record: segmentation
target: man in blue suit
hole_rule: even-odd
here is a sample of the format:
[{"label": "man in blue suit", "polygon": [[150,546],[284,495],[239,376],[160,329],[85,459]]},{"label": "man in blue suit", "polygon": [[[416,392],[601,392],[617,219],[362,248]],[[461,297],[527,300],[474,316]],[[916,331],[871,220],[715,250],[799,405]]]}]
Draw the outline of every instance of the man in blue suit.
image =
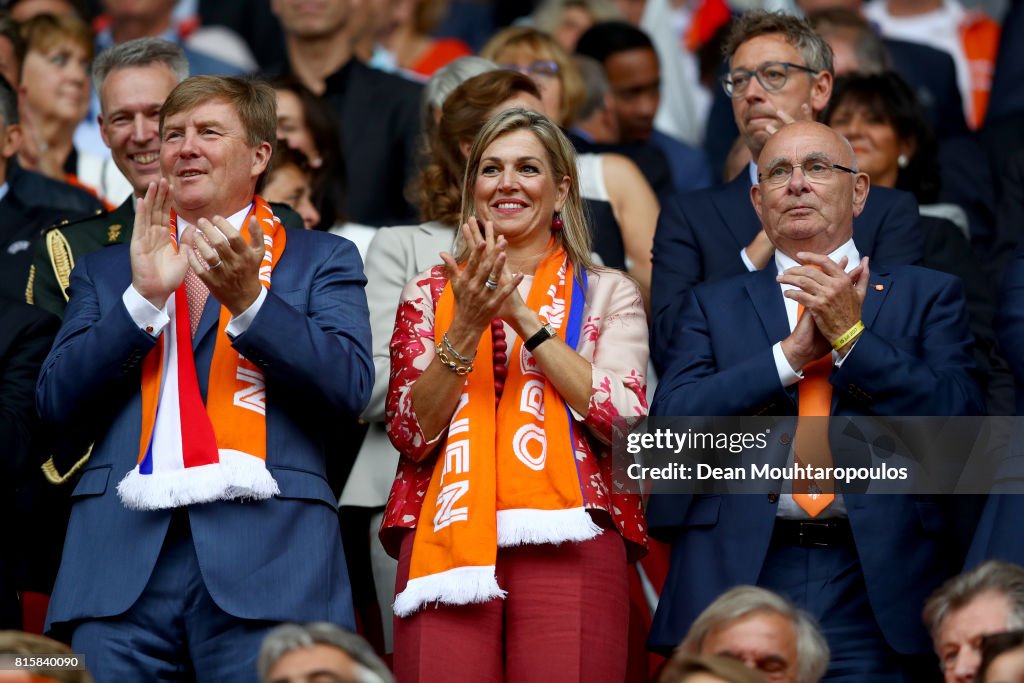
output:
[{"label": "man in blue suit", "polygon": [[[673,364],[656,389],[652,416],[799,415],[809,377],[816,377],[816,392],[829,387],[823,410],[832,415],[954,415],[979,413],[984,403],[969,373],[972,367],[966,309],[959,280],[918,267],[869,265],[854,237],[853,220],[868,199],[868,177],[858,172],[850,145],[833,130],[814,122],[799,122],[784,127],[766,143],[759,160],[760,177],[750,196],[775,252],[772,262],[760,271],[697,286],[687,295],[672,349]],[[937,500],[926,496],[836,494],[814,510],[815,491],[800,492],[796,494],[653,496],[648,512],[651,529],[674,534],[670,573],[652,627],[651,646],[668,649],[678,643],[695,617],[718,595],[737,584],[755,584],[785,595],[820,621],[834,656],[826,681],[927,681],[938,671],[919,615],[925,598],[938,584],[959,570],[964,557],[949,537],[950,522]],[[773,429],[764,461],[785,464],[792,443],[802,449],[800,427],[794,431]],[[823,449],[804,448],[805,464]]]},{"label": "man in blue suit", "polygon": [[[674,196],[663,203],[654,240],[651,308],[652,322],[651,357],[659,371],[666,370],[672,335],[687,291],[696,284],[761,268],[770,261],[773,250],[747,197],[758,171],[754,163],[724,186]],[[826,106],[832,91],[833,69],[830,47],[803,19],[753,10],[737,19],[725,45],[731,67],[724,84],[732,97],[733,114],[751,158],[756,161],[769,136],[791,120],[810,120]],[[917,202],[907,193],[877,187],[853,227],[861,253],[889,264],[917,263],[923,255],[923,239],[918,224]]]},{"label": "man in blue suit", "polygon": [[82,258],[71,275],[71,296],[61,331],[41,373],[36,396],[40,414],[53,428],[92,439],[95,445],[72,495],[73,507],[61,565],[48,613],[48,629],[70,629],[73,649],[84,654],[97,680],[255,681],[255,658],[265,631],[280,621],[327,621],[353,629],[352,604],[334,497],[325,478],[327,435],[340,414],[358,415],[368,399],[373,375],[364,280],[356,250],[349,242],[323,233],[284,230],[254,191],[269,162],[276,131],[275,95],[268,86],[232,78],[201,76],[185,80],[172,91],[160,112],[162,179],[139,201],[131,243],[108,248]]}]

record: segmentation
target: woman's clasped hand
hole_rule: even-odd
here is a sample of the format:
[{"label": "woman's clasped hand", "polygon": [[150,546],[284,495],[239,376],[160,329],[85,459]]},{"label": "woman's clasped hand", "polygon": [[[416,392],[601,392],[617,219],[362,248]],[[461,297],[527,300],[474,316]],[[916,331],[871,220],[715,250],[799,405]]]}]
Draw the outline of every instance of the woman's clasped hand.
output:
[{"label": "woman's clasped hand", "polygon": [[468,248],[468,257],[464,266],[460,266],[451,254],[445,253],[441,255],[446,267],[455,297],[456,309],[453,330],[459,322],[478,337],[494,319],[511,319],[516,309],[525,305],[517,290],[524,277],[523,272],[511,273],[507,267],[507,242],[503,235],[495,237],[493,225],[490,221],[485,221],[482,230],[476,217],[470,217],[460,230]]}]

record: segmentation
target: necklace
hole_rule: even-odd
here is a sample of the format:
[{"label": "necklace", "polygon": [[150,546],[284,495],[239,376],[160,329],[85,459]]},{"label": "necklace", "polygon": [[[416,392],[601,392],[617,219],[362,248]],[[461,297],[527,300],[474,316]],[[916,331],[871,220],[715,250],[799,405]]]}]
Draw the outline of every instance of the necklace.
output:
[{"label": "necklace", "polygon": [[506,335],[502,319],[494,319],[491,324],[493,359],[493,367],[495,398],[495,403],[496,407],[500,400],[508,370],[506,365],[508,357]]}]

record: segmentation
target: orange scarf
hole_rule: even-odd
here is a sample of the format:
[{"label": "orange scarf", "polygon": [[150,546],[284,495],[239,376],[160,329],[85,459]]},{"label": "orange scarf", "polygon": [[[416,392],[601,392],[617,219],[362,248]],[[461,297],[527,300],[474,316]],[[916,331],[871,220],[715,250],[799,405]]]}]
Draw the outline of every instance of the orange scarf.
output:
[{"label": "orange scarf", "polygon": [[[566,403],[543,374],[519,338],[513,344],[504,391],[496,408],[490,327],[476,348],[479,361],[467,378],[434,469],[415,532],[408,584],[395,601],[394,612],[404,618],[432,601],[456,605],[483,602],[507,594],[497,584],[495,569],[497,547],[590,540],[602,532],[586,512],[573,449],[572,418]],[[549,253],[538,266],[526,305],[559,331],[557,336],[574,348],[578,339],[584,301],[583,285],[574,285],[573,268],[562,248]],[[437,303],[434,338],[439,343],[454,318],[454,295],[449,282]]]},{"label": "orange scarf", "polygon": [[[138,464],[118,485],[118,492],[126,506],[136,509],[163,509],[204,502],[239,498],[266,499],[279,492],[277,484],[266,468],[265,382],[262,371],[232,348],[225,331],[232,314],[222,305],[209,376],[208,394],[205,406],[200,393],[193,354],[185,283],[181,285],[165,305],[171,320],[144,361],[142,376],[142,426]],[[286,231],[265,201],[257,196],[242,228],[254,214],[263,230],[266,250],[258,275],[263,286],[269,288],[273,269],[279,261],[286,244]],[[177,245],[176,218],[172,213],[170,236]]]}]

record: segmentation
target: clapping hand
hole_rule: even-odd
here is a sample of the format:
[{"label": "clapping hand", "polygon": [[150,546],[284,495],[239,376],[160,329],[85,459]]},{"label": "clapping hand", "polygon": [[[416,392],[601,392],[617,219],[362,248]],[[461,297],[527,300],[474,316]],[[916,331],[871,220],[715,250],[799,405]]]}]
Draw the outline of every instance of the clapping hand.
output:
[{"label": "clapping hand", "polygon": [[190,230],[188,235],[183,237],[189,265],[209,289],[211,294],[235,316],[244,312],[257,298],[260,292],[259,269],[265,253],[265,248],[263,232],[255,216],[250,216],[247,227],[248,240],[223,217],[215,216],[210,220],[201,217],[197,222],[196,230]]},{"label": "clapping hand", "polygon": [[506,253],[507,243],[503,235],[495,238],[492,222],[485,222],[482,234],[477,219],[471,216],[468,222],[462,226],[462,234],[468,249],[468,257],[464,266],[459,266],[452,254],[442,253],[441,257],[447,268],[447,274],[455,296],[455,313],[450,337],[462,332],[468,333],[474,343],[494,318],[508,319],[518,306],[525,306],[516,289],[523,279],[523,273],[512,274],[506,267]]},{"label": "clapping hand", "polygon": [[[848,262],[846,256],[837,264],[826,256],[807,252],[799,252],[796,256],[801,265],[785,271],[778,276],[779,283],[793,285],[795,289],[787,290],[784,295],[804,306],[806,314],[800,322],[809,317],[813,320],[815,332],[830,346],[854,326],[861,318],[861,311],[870,276],[868,258],[864,256],[859,265],[846,274],[845,269]],[[800,330],[805,333],[794,341],[800,342],[790,348],[795,352],[792,358],[784,345],[783,349],[794,368],[799,368],[817,356],[807,356],[818,351],[822,345],[819,341],[809,344],[806,330]],[[794,338],[802,327],[799,323],[790,338]]]},{"label": "clapping hand", "polygon": [[169,296],[181,285],[188,267],[188,261],[184,250],[175,248],[170,226],[171,190],[166,180],[162,179],[158,182],[150,183],[145,196],[136,200],[136,211],[130,247],[130,259],[132,275],[132,284],[136,291],[157,308],[162,308]]}]

